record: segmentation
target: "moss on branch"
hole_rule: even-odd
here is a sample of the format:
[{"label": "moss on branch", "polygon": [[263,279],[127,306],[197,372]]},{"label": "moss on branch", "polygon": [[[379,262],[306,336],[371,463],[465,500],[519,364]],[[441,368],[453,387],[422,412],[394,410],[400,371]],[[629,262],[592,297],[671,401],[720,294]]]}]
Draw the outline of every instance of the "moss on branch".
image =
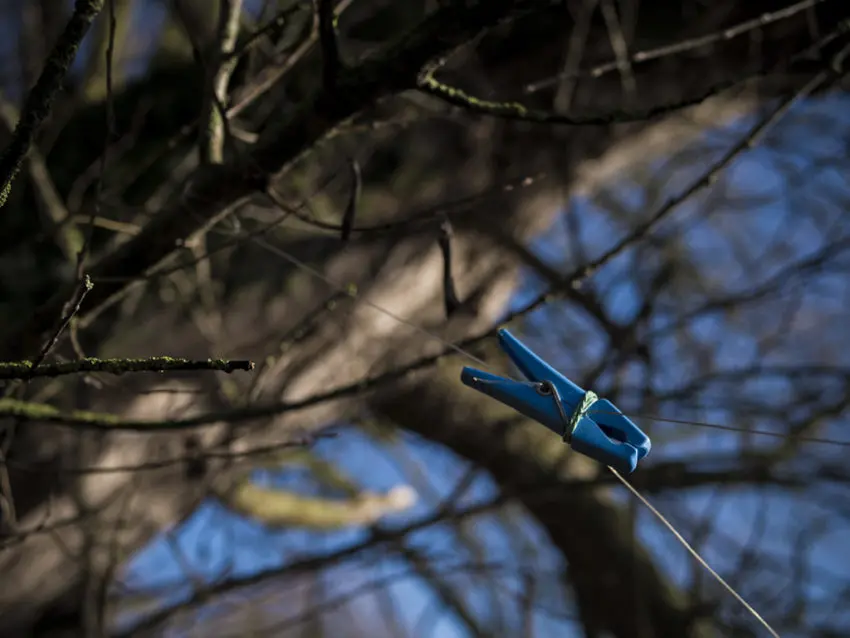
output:
[{"label": "moss on branch", "polygon": [[231,373],[235,371],[249,371],[254,369],[253,361],[219,359],[193,360],[163,356],[145,358],[87,358],[75,361],[47,364],[40,364],[34,369],[31,361],[0,362],[0,379],[26,379],[36,377],[53,377],[80,373],[99,372],[117,375],[139,372],[212,371]]},{"label": "moss on branch", "polygon": [[317,530],[333,530],[347,527],[373,524],[385,516],[406,510],[415,503],[416,495],[411,488],[404,486],[395,487],[385,494],[363,492],[351,498],[334,499],[303,495],[281,489],[261,487],[248,480],[243,480],[232,489],[218,495],[223,504],[233,510],[269,526],[301,527]]}]

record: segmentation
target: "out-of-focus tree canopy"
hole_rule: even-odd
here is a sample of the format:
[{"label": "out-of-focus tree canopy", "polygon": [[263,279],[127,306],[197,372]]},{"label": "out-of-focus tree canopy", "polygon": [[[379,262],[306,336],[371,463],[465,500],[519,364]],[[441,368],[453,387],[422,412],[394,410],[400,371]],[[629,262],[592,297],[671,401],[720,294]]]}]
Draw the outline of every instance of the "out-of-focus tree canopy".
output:
[{"label": "out-of-focus tree canopy", "polygon": [[[835,637],[850,633],[848,522],[849,273],[850,5],[844,0],[436,0],[11,0],[0,5],[4,59],[0,101],[0,548],[0,637],[41,636],[584,636],[588,638]],[[578,384],[608,398],[652,436],[654,450],[624,486],[605,468],[573,451],[544,427],[459,383],[459,368],[473,360],[503,374],[513,373],[493,337],[505,324]],[[635,494],[648,498],[728,586],[695,561]]]}]

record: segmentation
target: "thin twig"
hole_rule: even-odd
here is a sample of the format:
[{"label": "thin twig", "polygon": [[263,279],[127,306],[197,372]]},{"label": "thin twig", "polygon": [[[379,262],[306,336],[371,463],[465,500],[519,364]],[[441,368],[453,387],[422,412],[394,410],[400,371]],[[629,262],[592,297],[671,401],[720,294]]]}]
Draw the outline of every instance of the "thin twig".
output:
[{"label": "thin twig", "polygon": [[113,65],[117,24],[115,12],[115,0],[109,0],[108,9],[108,21],[107,46],[105,54],[106,110],[106,133],[103,151],[100,157],[94,204],[88,222],[82,245],[77,256],[76,271],[77,280],[82,282],[86,260],[90,252],[95,230],[95,219],[100,216],[104,183],[112,141],[117,134],[117,130],[114,106],[113,81]]},{"label": "thin twig", "polygon": [[[237,94],[233,104],[228,108],[228,116],[233,117],[239,114],[270,89],[285,75],[308,53],[319,38],[318,19],[314,21],[310,34],[299,47],[279,63],[268,66],[252,83]],[[335,9],[334,14],[335,19],[352,4],[355,0],[342,0]]]},{"label": "thin twig", "polygon": [[256,46],[260,39],[264,36],[283,27],[286,23],[286,19],[303,8],[299,5],[296,4],[283,10],[265,24],[250,33],[250,35],[232,52],[227,57],[228,60],[236,58],[240,58],[246,53]]},{"label": "thin twig", "polygon": [[294,448],[307,448],[322,440],[335,438],[338,433],[331,431],[321,431],[307,435],[292,438],[282,442],[232,451],[211,448],[194,450],[189,453],[163,459],[136,464],[120,465],[80,466],[54,466],[42,467],[37,464],[11,460],[5,461],[5,465],[19,471],[36,474],[45,472],[69,475],[111,474],[118,473],[133,473],[145,471],[154,471],[182,464],[188,464],[200,460],[235,460],[269,456],[275,453]]},{"label": "thin twig", "polygon": [[335,89],[337,80],[342,66],[336,30],[336,20],[334,14],[334,0],[316,0],[316,7],[320,44],[322,55],[323,84],[327,92],[332,93]]},{"label": "thin twig", "polygon": [[459,88],[438,81],[434,76],[434,72],[440,64],[436,63],[426,67],[419,77],[417,83],[418,90],[452,105],[460,107],[473,114],[498,118],[511,121],[517,121],[540,124],[571,126],[594,126],[645,121],[696,105],[740,83],[740,79],[726,80],[712,84],[697,95],[686,97],[664,104],[655,104],[647,108],[623,109],[616,109],[585,115],[571,115],[548,110],[533,109],[515,101],[495,101],[485,100],[472,95]]},{"label": "thin twig", "polygon": [[207,87],[203,108],[200,130],[200,146],[201,162],[207,164],[222,164],[224,153],[226,106],[229,81],[238,61],[233,55],[239,31],[239,23],[242,7],[242,0],[221,0],[216,47],[209,65]]},{"label": "thin twig", "polygon": [[567,279],[566,285],[574,285],[590,276],[645,236],[671,213],[701,190],[714,183],[725,169],[746,150],[754,148],[768,131],[784,116],[795,103],[809,95],[826,82],[830,74],[824,70],[811,79],[798,91],[784,100],[766,117],[757,124],[736,144],[686,189],[677,196],[670,199],[655,212],[649,219],[642,223],[631,233],[597,259],[587,263]]},{"label": "thin twig", "polygon": [[349,163],[351,171],[351,175],[352,183],[348,202],[343,217],[341,225],[341,239],[344,243],[349,240],[352,231],[354,227],[354,222],[359,208],[359,204],[362,188],[362,178],[360,166],[356,159],[352,158]]},{"label": "thin twig", "polygon": [[440,226],[438,241],[443,259],[443,292],[445,312],[447,317],[451,317],[461,305],[461,303],[457,295],[453,273],[452,260],[452,239],[453,233],[452,226],[447,218]]},{"label": "thin twig", "polygon": [[[772,13],[763,14],[755,18],[740,23],[732,27],[709,34],[654,48],[636,52],[627,58],[627,62],[632,65],[658,59],[736,38],[751,31],[794,16],[799,13],[825,1],[826,0],[803,0],[795,4]],[[526,93],[533,93],[557,84],[561,80],[585,76],[596,78],[616,70],[621,66],[623,61],[618,59],[595,67],[584,73],[579,73],[576,69],[571,68],[558,75],[528,84],[524,89]]]},{"label": "thin twig", "polygon": [[637,92],[637,85],[628,54],[628,47],[616,8],[612,0],[601,0],[601,11],[609,33],[610,42],[615,54],[617,67],[620,73],[624,92],[628,100],[635,100]]},{"label": "thin twig", "polygon": [[30,379],[36,373],[37,369],[51,351],[66,328],[79,311],[82,304],[86,296],[92,290],[93,285],[89,276],[84,275],[72,298],[68,303],[54,330],[42,348],[38,355],[31,364],[28,373]]}]

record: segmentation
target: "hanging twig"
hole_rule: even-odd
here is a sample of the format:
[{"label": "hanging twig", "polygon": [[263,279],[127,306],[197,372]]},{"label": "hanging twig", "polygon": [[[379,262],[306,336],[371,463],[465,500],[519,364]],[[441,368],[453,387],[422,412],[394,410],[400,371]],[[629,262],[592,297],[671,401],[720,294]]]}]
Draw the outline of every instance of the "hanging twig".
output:
[{"label": "hanging twig", "polygon": [[329,92],[333,92],[342,67],[336,31],[336,18],[334,12],[334,0],[316,0],[316,7],[320,45],[322,53],[323,87]]},{"label": "hanging twig", "polygon": [[442,253],[444,265],[444,301],[446,316],[450,318],[461,305],[457,295],[454,280],[452,266],[452,250],[451,241],[453,233],[451,225],[447,218],[441,223],[438,241]]},{"label": "hanging twig", "polygon": [[233,56],[239,31],[239,21],[242,9],[242,0],[225,0],[221,3],[216,44],[208,70],[207,85],[203,109],[199,145],[202,162],[210,164],[221,164],[223,160],[226,131],[226,107],[228,88],[231,76],[236,67],[238,59]]},{"label": "hanging twig", "polygon": [[362,189],[362,179],[361,170],[358,162],[353,157],[350,161],[350,165],[352,180],[352,186],[350,196],[343,218],[341,226],[341,238],[343,242],[347,242],[350,237],[359,205],[359,201]]}]

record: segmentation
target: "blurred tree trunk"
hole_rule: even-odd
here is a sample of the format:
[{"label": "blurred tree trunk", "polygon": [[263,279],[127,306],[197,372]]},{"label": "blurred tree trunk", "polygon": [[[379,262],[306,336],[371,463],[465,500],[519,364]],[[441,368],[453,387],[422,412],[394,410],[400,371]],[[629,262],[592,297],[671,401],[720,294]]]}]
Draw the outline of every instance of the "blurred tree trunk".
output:
[{"label": "blurred tree trunk", "polygon": [[[401,427],[444,444],[494,476],[504,491],[519,493],[518,497],[544,528],[569,565],[565,578],[575,590],[581,621],[589,635],[604,635],[605,630],[618,637],[642,637],[674,638],[718,635],[696,617],[696,610],[656,568],[652,559],[632,537],[625,510],[608,501],[603,490],[577,490],[568,480],[595,474],[598,469],[591,461],[569,452],[568,447],[538,424],[515,418],[513,411],[457,383],[457,371],[449,367],[431,374],[399,391],[377,395],[372,405],[376,412]],[[429,409],[415,409],[427,405]]]}]

